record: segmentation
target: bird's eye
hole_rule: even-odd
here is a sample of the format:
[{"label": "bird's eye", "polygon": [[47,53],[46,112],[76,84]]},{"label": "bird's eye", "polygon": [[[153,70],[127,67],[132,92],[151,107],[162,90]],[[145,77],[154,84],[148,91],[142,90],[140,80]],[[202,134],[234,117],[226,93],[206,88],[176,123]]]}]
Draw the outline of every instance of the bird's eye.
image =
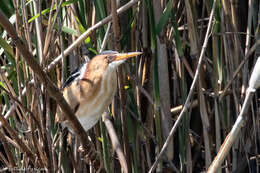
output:
[{"label": "bird's eye", "polygon": [[112,55],[108,55],[107,57],[106,55],[106,58],[108,62],[109,63],[113,62],[115,58],[116,57]]}]

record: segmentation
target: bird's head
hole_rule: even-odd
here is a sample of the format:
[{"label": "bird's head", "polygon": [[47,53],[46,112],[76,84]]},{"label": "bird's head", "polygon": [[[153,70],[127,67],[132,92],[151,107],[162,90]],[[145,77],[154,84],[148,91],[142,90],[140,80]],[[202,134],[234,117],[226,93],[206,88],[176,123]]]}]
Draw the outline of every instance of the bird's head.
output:
[{"label": "bird's head", "polygon": [[[128,59],[132,57],[138,56],[139,55],[143,53],[139,52],[121,53],[119,53],[115,51],[105,51],[100,54],[94,57],[87,65],[86,69],[84,69],[84,71],[85,77],[89,75],[89,73],[95,73],[95,75],[102,74],[104,74],[106,70],[107,71],[113,70],[117,69],[118,66],[123,63]],[[86,70],[88,71],[85,71]]]},{"label": "bird's head", "polygon": [[106,51],[102,52],[99,56],[104,56],[104,58],[109,67],[114,68],[118,67],[121,64],[126,60],[132,57],[138,56],[138,55],[142,54],[141,52],[137,52],[123,53],[119,53],[115,51]]}]

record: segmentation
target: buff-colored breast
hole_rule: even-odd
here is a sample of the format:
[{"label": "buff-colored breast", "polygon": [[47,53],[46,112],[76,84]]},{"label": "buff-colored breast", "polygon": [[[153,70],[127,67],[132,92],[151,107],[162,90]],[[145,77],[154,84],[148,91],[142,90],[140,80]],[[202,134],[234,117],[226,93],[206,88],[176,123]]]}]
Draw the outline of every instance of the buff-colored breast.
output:
[{"label": "buff-colored breast", "polygon": [[76,115],[81,123],[85,130],[88,130],[95,125],[101,116],[103,112],[105,112],[112,101],[115,94],[117,88],[116,71],[112,71],[109,75],[104,75],[104,76],[95,91],[93,91],[94,93],[91,97],[92,99],[87,98],[85,97],[81,97],[81,104]]}]

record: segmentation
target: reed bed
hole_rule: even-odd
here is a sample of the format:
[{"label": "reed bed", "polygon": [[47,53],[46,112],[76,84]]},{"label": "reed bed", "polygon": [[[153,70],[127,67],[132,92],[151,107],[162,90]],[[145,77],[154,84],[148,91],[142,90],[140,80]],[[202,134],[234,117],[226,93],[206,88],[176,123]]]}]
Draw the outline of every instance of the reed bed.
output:
[{"label": "reed bed", "polygon": [[[183,172],[187,173],[204,172],[260,172],[260,108],[259,90],[259,74],[255,71],[254,85],[250,77],[260,52],[259,29],[259,1],[237,1],[213,0],[209,1],[175,0],[123,0],[119,1],[107,0],[61,0],[45,1],[5,0],[0,3],[0,140],[0,171],[21,172],[126,172],[138,173],[145,172]],[[60,93],[59,89],[74,69],[84,62],[88,61],[103,50],[115,50],[119,52],[142,51],[142,55],[130,60],[118,69],[118,91],[112,103],[97,125],[87,132],[84,131]],[[73,125],[76,134],[72,134],[54,123],[56,111],[59,105]],[[243,120],[236,135],[229,134],[240,114]],[[213,161],[218,153],[224,153],[223,159]],[[225,141],[231,147],[223,152]],[[232,143],[228,141],[229,136],[234,137]],[[248,100],[248,105],[244,108],[244,100]],[[247,93],[251,93],[250,97],[246,97]],[[259,65],[254,69],[260,69]]]}]

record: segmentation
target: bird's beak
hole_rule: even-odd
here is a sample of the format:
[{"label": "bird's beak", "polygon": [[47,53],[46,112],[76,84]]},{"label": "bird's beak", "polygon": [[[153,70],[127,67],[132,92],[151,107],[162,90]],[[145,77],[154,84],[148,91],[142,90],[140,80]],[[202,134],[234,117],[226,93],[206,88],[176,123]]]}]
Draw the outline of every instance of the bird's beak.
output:
[{"label": "bird's beak", "polygon": [[115,57],[114,61],[126,60],[127,59],[132,57],[137,56],[143,53],[141,52],[132,52],[128,53],[119,53],[115,55]]}]

